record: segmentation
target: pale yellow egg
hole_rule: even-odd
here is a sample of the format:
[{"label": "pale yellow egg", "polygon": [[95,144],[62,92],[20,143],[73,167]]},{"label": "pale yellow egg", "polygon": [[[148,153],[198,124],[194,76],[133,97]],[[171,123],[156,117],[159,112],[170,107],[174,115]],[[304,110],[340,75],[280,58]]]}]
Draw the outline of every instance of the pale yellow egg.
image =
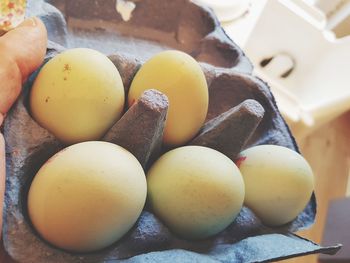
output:
[{"label": "pale yellow egg", "polygon": [[123,111],[125,99],[123,84],[119,72],[112,62],[106,56],[99,52],[91,49],[83,48],[78,48],[65,51],[53,58],[43,66],[34,83],[30,95],[30,105],[31,113],[34,118],[40,125],[48,130],[64,143],[71,144],[84,141],[100,139],[111,126],[120,118]]},{"label": "pale yellow egg", "polygon": [[297,217],[299,213],[303,211],[311,197],[314,187],[314,178],[312,170],[309,164],[301,155],[296,152],[284,147],[272,145],[260,145],[248,149],[240,153],[238,160],[238,164],[245,183],[246,191],[245,199],[244,203],[255,212],[260,219],[267,225],[275,226],[282,225],[291,221]]},{"label": "pale yellow egg", "polygon": [[240,212],[244,198],[244,184],[239,170],[233,162],[227,157],[214,149],[198,146],[185,146],[168,152],[159,158],[147,173],[148,195],[149,203],[156,215],[160,217],[169,228],[175,233],[183,237],[190,239],[197,239],[209,237],[220,232],[233,222],[235,218]]},{"label": "pale yellow egg", "polygon": [[128,232],[135,223],[143,209],[147,192],[147,185],[144,171],[135,157],[122,147],[106,142],[83,142],[64,149],[52,157],[43,165],[34,178],[29,191],[28,200],[28,210],[31,221],[38,233],[47,241],[53,245],[66,250],[77,252],[89,252],[104,248],[119,240],[124,234]]},{"label": "pale yellow egg", "polygon": [[187,54],[181,51],[169,50],[160,53],[154,56],[143,65],[137,73],[133,80],[129,91],[128,102],[130,107],[142,94],[146,89],[157,89],[166,95],[169,100],[169,107],[163,140],[165,144],[173,146],[183,145],[195,136],[204,123],[208,109],[208,89],[204,73],[196,60]]}]

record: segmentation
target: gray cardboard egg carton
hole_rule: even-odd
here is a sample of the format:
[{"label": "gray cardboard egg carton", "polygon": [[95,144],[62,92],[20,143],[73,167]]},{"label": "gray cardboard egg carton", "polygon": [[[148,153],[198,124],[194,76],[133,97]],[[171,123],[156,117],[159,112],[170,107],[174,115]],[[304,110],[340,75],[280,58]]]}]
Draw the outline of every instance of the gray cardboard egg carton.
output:
[{"label": "gray cardboard egg carton", "polygon": [[[267,84],[252,75],[252,66],[241,50],[227,37],[211,10],[192,2],[184,0],[134,0],[136,7],[130,20],[125,23],[116,9],[116,0],[98,0],[52,1],[62,12],[47,3],[37,0],[30,0],[28,15],[39,15],[48,27],[50,40],[47,53],[46,61],[66,47],[90,47],[106,53],[120,71],[127,94],[132,78],[145,60],[158,51],[171,48],[186,51],[200,61],[208,82],[210,100],[207,121],[197,136],[190,144],[205,145],[219,149],[232,157],[242,149],[259,144],[273,144],[285,146],[297,151],[297,146],[288,128],[280,114]],[[315,221],[316,205],[314,194],[303,212],[291,223],[279,228],[271,228],[264,226],[251,210],[245,207],[231,225],[220,234],[202,241],[190,242],[179,238],[170,232],[154,214],[146,207],[137,223],[124,238],[104,250],[88,254],[75,254],[55,248],[40,238],[32,227],[27,213],[26,198],[31,181],[37,171],[47,159],[64,147],[56,138],[32,119],[28,110],[28,95],[37,70],[24,86],[22,95],[7,116],[4,127],[5,138],[7,142],[6,157],[7,173],[3,237],[5,249],[16,261],[25,263],[118,262],[263,262],[316,253],[336,253],[340,246],[322,247],[291,232],[308,227]],[[167,99],[155,91],[148,91],[111,129],[102,139],[120,144],[135,154],[145,168],[163,151],[160,144],[167,107]],[[132,129],[132,137],[127,131],[128,124],[136,126],[145,124],[140,130]],[[136,117],[141,113],[148,121],[138,123]],[[130,142],[130,137],[139,139]]]}]

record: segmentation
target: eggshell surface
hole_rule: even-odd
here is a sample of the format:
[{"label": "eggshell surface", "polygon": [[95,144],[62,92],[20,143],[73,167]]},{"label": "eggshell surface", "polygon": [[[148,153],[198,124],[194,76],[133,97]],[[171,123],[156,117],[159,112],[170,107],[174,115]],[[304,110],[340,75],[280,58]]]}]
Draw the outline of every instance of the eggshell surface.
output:
[{"label": "eggshell surface", "polygon": [[44,164],[33,179],[28,196],[28,211],[32,224],[41,237],[56,247],[75,252],[89,252],[101,249],[110,245],[120,239],[134,224],[138,218],[144,206],[147,192],[147,185],[143,169],[135,157],[122,147],[106,142],[84,142],[66,148],[55,155]]},{"label": "eggshell surface", "polygon": [[240,153],[237,163],[242,174],[245,183],[246,191],[245,199],[244,203],[255,212],[260,219],[267,225],[274,226],[284,225],[297,217],[299,213],[303,211],[310,199],[314,188],[314,178],[312,170],[310,166],[304,158],[298,153],[287,148],[274,145],[260,145],[248,149]]},{"label": "eggshell surface", "polygon": [[151,207],[154,211],[174,233],[188,239],[196,239],[205,238],[216,234],[225,229],[228,225],[232,223],[240,211],[244,198],[244,184],[239,170],[236,166],[229,158],[217,151],[209,148],[198,146],[185,146],[168,152],[159,158],[151,168],[147,174],[148,192],[148,199]]},{"label": "eggshell surface", "polygon": [[123,110],[125,99],[123,84],[119,72],[112,62],[103,54],[95,50],[84,48],[77,48],[62,52],[46,63],[40,71],[32,87],[30,95],[30,105],[31,113],[35,120],[43,127],[47,129],[63,142],[67,144],[71,144],[84,141],[100,139],[107,131],[121,116]]},{"label": "eggshell surface", "polygon": [[156,89],[165,94],[169,100],[169,107],[163,140],[165,144],[173,146],[183,145],[195,136],[204,123],[208,109],[208,89],[204,73],[195,59],[183,52],[172,50],[168,50],[155,55],[140,68],[133,80],[128,95],[128,103],[130,107],[142,94],[146,89]]}]

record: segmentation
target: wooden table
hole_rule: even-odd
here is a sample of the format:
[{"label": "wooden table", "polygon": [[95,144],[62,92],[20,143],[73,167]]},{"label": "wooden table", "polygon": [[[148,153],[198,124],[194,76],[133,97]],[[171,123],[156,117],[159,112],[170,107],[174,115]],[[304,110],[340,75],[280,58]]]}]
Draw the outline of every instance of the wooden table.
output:
[{"label": "wooden table", "polygon": [[[318,243],[322,242],[323,231],[325,226],[328,206],[329,201],[336,198],[341,198],[350,194],[350,185],[348,181],[350,172],[350,111],[335,120],[323,126],[309,136],[302,139],[296,138],[303,154],[310,163],[314,171],[316,179],[316,194],[318,206],[317,211],[316,223],[308,230],[300,232],[299,234]],[[285,263],[314,263],[318,262],[318,255],[307,256],[283,261]]]},{"label": "wooden table", "polygon": [[[322,242],[322,236],[326,218],[328,203],[331,199],[344,197],[347,190],[350,162],[350,111],[337,119],[325,125],[305,138],[296,138],[303,154],[310,163],[314,171],[316,178],[316,193],[318,204],[318,211],[316,221],[313,227],[306,231],[299,232],[299,234],[318,243]],[[285,263],[317,263],[318,255],[312,255],[299,258],[282,261]],[[0,263],[13,263],[13,261],[5,254],[1,243],[0,252]]]}]

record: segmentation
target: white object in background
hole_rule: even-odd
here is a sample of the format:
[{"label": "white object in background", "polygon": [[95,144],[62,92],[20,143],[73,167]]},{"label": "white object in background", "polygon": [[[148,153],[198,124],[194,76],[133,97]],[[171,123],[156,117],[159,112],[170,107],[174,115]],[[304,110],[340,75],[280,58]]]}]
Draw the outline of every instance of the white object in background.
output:
[{"label": "white object in background", "polygon": [[238,18],[233,21],[227,22],[223,22],[222,25],[229,36],[233,39],[235,43],[241,47],[244,47],[247,40],[250,35],[250,33],[253,29],[264,7],[267,0],[249,0],[250,4],[246,14]]},{"label": "white object in background", "polygon": [[130,20],[131,19],[133,10],[136,8],[136,4],[134,2],[125,0],[116,0],[116,8],[117,12],[121,15],[122,19],[126,22]]},{"label": "white object in background", "polygon": [[337,36],[342,37],[350,34],[350,0],[305,0],[309,4],[314,6],[324,13],[327,18],[327,22],[326,29],[333,31]]},{"label": "white object in background", "polygon": [[[318,10],[309,6],[305,8],[305,2],[301,0],[271,0],[266,2],[263,10],[260,15],[243,48],[255,66],[256,74],[269,83],[274,94],[278,105],[282,113],[286,117],[293,128],[293,124],[300,129],[294,132],[301,134],[306,134],[315,128],[350,109],[350,36],[338,40],[329,32],[323,30],[326,24],[325,16]],[[259,64],[264,60],[282,53],[290,55],[295,62],[295,66],[290,74],[286,77],[282,77],[273,70],[269,70],[268,64],[263,67]]]},{"label": "white object in background", "polygon": [[250,2],[249,0],[197,0],[197,1],[206,5],[212,8],[216,14],[220,22],[230,21],[238,17],[244,13],[248,9]]},{"label": "white object in background", "polygon": [[327,24],[327,29],[334,31],[336,35],[342,36],[350,35],[350,0],[346,0],[348,1],[343,1],[341,6],[339,6],[337,10],[333,13],[330,15],[329,20]]},{"label": "white object in background", "polygon": [[329,16],[336,11],[338,7],[342,5],[345,2],[349,0],[306,0],[306,2],[312,5],[313,5],[322,11],[327,17]]}]

